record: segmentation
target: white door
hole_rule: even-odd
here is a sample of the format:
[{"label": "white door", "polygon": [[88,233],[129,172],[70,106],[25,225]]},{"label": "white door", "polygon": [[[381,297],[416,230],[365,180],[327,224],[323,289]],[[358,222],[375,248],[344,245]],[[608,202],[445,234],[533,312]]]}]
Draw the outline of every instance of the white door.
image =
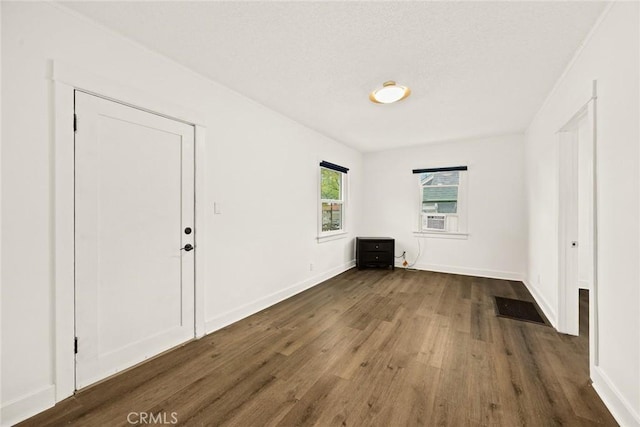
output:
[{"label": "white door", "polygon": [[[559,269],[558,332],[579,336],[579,287],[590,289],[590,313],[596,313],[596,303],[594,299],[597,292],[595,284],[595,238],[596,234],[595,223],[595,180],[594,124],[594,107],[591,100],[559,131],[559,239]],[[593,325],[592,319],[590,315],[590,324]],[[591,326],[590,331],[596,330]]]},{"label": "white door", "polygon": [[558,331],[573,335],[579,335],[579,296],[578,273],[578,250],[579,246],[578,211],[578,144],[577,133],[572,130],[560,131],[559,166],[560,199],[559,204],[560,210],[559,235],[559,283],[559,303],[561,307],[558,318]]},{"label": "white door", "polygon": [[186,124],[81,92],[75,92],[77,127],[75,142],[75,284],[77,349],[76,360],[76,388],[80,389],[194,337],[194,127]]}]

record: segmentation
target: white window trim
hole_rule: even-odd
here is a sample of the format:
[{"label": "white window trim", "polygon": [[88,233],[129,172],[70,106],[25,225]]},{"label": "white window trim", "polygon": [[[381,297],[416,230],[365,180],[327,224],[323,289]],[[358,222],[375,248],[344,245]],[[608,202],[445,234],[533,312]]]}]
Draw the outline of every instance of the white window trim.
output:
[{"label": "white window trim", "polygon": [[[469,236],[468,223],[468,181],[469,169],[460,174],[458,189],[457,212],[454,214],[441,214],[448,216],[456,216],[458,219],[458,227],[456,231],[446,231],[428,230],[422,228],[422,190],[423,186],[420,182],[419,176],[417,181],[418,191],[416,192],[418,195],[417,201],[416,218],[415,223],[417,227],[413,234],[418,237],[466,240]],[[450,187],[454,185],[447,185]]]},{"label": "white window trim", "polygon": [[454,232],[438,231],[428,231],[414,231],[413,233],[416,237],[433,238],[448,239],[467,240],[469,236],[469,233]]},{"label": "white window trim", "polygon": [[344,231],[339,231],[341,232],[333,232],[333,234],[328,235],[318,236],[317,239],[318,243],[323,243],[329,241],[337,240],[347,238],[348,232]]},{"label": "white window trim", "polygon": [[[317,209],[318,213],[318,232],[317,239],[318,243],[346,238],[348,234],[347,227],[348,195],[348,182],[347,173],[339,172],[341,175],[341,190],[342,200],[332,199],[321,199],[322,177],[322,169],[333,170],[320,166],[318,172],[318,185],[317,189],[318,205]],[[340,230],[322,231],[322,206],[323,202],[342,202],[342,227]]]}]

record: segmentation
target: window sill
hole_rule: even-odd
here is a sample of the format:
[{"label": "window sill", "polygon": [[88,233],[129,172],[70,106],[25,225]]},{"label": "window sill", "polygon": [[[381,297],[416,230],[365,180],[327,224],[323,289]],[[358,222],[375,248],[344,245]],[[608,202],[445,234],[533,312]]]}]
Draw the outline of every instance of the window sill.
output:
[{"label": "window sill", "polygon": [[348,234],[347,232],[340,232],[336,233],[319,236],[317,238],[318,243],[323,243],[329,241],[337,240],[346,238]]},{"label": "window sill", "polygon": [[433,238],[451,239],[466,240],[468,239],[469,235],[468,233],[452,232],[425,231],[424,231],[414,231],[413,233],[416,237]]}]

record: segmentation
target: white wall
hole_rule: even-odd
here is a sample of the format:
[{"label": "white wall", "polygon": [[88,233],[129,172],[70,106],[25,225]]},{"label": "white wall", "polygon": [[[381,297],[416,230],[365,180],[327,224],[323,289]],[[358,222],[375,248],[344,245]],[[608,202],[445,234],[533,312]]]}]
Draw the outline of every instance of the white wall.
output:
[{"label": "white wall", "polygon": [[419,238],[422,250],[414,268],[465,274],[521,280],[524,276],[526,263],[526,224],[525,217],[523,135],[507,135],[487,138],[424,145],[420,146],[365,154],[364,180],[366,184],[363,215],[363,234],[388,236],[396,238],[396,256],[406,250],[408,262],[414,262],[418,253],[418,241],[413,233],[418,227],[417,214],[419,195],[416,175],[412,175],[412,169],[439,166],[468,166],[467,217],[469,235],[467,239]]},{"label": "white wall", "polygon": [[[356,221],[345,239],[318,244],[315,239],[317,231],[318,162],[322,159],[349,167],[349,216],[358,219],[361,209],[361,154],[294,122],[113,33],[103,29],[52,4],[2,2],[2,12],[2,231],[2,390],[3,424],[14,422],[53,404],[54,365],[53,308],[54,277],[53,266],[53,99],[49,60],[63,61],[110,80],[202,114],[207,131],[206,241],[208,249],[205,313],[209,332],[340,272],[351,265]],[[222,215],[213,215],[213,201],[221,203]]]},{"label": "white wall", "polygon": [[551,318],[557,315],[558,293],[558,137],[556,133],[590,98],[593,79],[598,81],[597,117],[598,247],[599,364],[592,373],[595,388],[622,425],[640,425],[640,303],[639,190],[639,57],[639,4],[635,2],[616,2],[589,39],[532,123],[527,134],[526,148],[529,222],[529,270],[528,284],[534,293],[545,302]]}]

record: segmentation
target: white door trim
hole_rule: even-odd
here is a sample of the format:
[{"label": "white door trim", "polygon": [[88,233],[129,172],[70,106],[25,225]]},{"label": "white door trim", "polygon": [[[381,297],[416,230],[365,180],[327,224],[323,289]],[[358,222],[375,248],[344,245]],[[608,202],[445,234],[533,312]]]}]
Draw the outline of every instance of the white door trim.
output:
[{"label": "white door trim", "polygon": [[204,299],[206,240],[202,237],[206,235],[205,222],[206,168],[205,143],[206,132],[202,115],[151,94],[132,88],[58,61],[52,61],[53,121],[54,132],[52,169],[53,193],[52,203],[54,215],[52,263],[54,267],[53,279],[54,289],[54,367],[55,401],[58,402],[72,395],[75,390],[74,338],[75,334],[74,299],[74,135],[73,127],[74,103],[74,91],[79,90],[190,124],[195,126],[195,155],[196,159],[195,180],[195,225],[197,244],[195,255],[195,336],[200,339],[205,333]]},{"label": "white door trim", "polygon": [[[558,131],[560,145],[565,144],[577,145],[577,141],[567,141],[567,134],[571,132],[581,120],[586,119],[591,133],[592,151],[591,165],[592,169],[592,217],[591,221],[593,273],[592,286],[589,293],[589,336],[590,371],[594,373],[594,369],[598,364],[599,349],[598,288],[598,255],[597,176],[597,81],[593,81],[591,98]],[[559,250],[558,279],[558,331],[564,333],[577,334],[577,324],[568,317],[576,307],[568,307],[572,302],[567,300],[566,267],[564,252],[570,242],[566,235],[566,214],[569,207],[567,202],[563,197],[563,179],[570,178],[577,184],[576,170],[572,170],[572,176],[563,175],[563,169],[568,165],[563,162],[562,147],[559,147],[559,190],[558,235]],[[577,270],[575,274],[577,281]]]}]

